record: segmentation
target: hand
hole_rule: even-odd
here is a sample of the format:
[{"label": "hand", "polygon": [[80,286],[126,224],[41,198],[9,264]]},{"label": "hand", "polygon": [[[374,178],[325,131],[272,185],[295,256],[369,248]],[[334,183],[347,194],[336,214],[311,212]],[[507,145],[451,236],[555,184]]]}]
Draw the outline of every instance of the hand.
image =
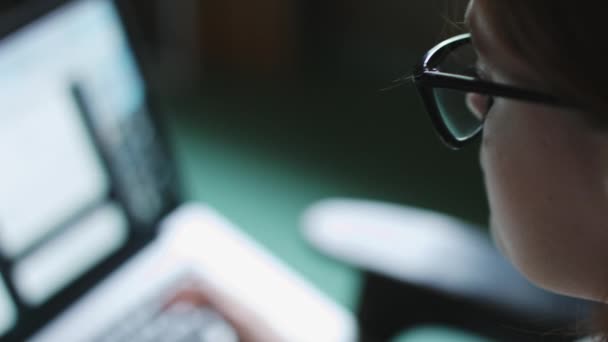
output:
[{"label": "hand", "polygon": [[219,290],[206,285],[201,286],[199,282],[193,284],[188,284],[169,300],[168,305],[184,302],[200,307],[207,307],[217,311],[236,331],[239,337],[239,342],[284,342],[273,330],[270,326],[259,317],[229,296]]}]

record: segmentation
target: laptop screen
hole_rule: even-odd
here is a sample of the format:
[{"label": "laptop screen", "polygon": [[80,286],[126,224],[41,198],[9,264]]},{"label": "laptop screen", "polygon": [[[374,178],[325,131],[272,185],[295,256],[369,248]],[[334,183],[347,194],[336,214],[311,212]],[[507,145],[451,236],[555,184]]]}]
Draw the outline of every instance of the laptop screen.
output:
[{"label": "laptop screen", "polygon": [[2,273],[0,280],[0,336],[4,336],[21,324],[24,319],[34,317],[39,310],[91,270],[121,250],[138,234],[147,234],[167,204],[166,191],[171,179],[165,156],[157,144],[158,136],[145,104],[145,84],[140,75],[117,9],[111,0],[66,1],[0,40],[0,177],[0,265]]}]

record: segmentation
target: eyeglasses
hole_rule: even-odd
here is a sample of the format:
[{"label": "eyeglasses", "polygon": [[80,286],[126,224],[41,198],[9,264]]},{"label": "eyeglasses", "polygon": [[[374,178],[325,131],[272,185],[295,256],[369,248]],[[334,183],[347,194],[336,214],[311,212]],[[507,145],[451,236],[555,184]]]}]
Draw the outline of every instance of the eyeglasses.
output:
[{"label": "eyeglasses", "polygon": [[485,117],[494,102],[494,97],[501,97],[560,106],[571,106],[561,100],[550,95],[484,80],[480,77],[477,67],[477,54],[471,43],[471,37],[469,33],[459,35],[444,41],[430,50],[424,57],[422,63],[416,69],[413,80],[420,94],[437,132],[444,143],[452,149],[459,149],[479,135],[482,130]]}]

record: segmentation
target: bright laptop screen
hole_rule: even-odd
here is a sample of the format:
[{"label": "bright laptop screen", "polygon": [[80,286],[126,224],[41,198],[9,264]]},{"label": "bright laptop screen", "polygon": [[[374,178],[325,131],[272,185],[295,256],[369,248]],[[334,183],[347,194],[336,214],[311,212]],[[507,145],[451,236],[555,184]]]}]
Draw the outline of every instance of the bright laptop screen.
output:
[{"label": "bright laptop screen", "polygon": [[[0,281],[0,337],[17,323],[17,302],[32,307],[42,305],[69,284],[123,246],[127,242],[129,231],[129,216],[144,219],[157,203],[153,193],[139,194],[135,190],[127,196],[133,197],[128,206],[118,199],[116,181],[109,164],[119,165],[125,154],[105,153],[125,144],[122,140],[130,133],[124,124],[143,110],[144,85],[131,52],[117,10],[111,0],[85,0],[71,2],[53,11],[0,41],[0,255],[4,263],[12,266],[3,272]],[[152,129],[143,121],[137,124],[138,131],[131,134],[144,134]],[[126,169],[119,177],[129,177],[145,182],[145,175],[130,175]]]}]

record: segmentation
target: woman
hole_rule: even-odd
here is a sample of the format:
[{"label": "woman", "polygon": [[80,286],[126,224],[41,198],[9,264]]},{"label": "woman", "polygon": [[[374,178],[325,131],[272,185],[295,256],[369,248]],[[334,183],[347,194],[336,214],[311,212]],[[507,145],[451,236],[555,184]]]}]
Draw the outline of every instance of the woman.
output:
[{"label": "woman", "polygon": [[457,37],[442,44],[430,52],[414,78],[442,138],[450,147],[458,148],[478,135],[483,136],[480,155],[491,212],[491,231],[498,246],[522,273],[537,285],[558,293],[604,302],[608,297],[608,132],[604,123],[608,121],[608,69],[602,63],[605,57],[598,52],[608,40],[603,26],[607,5],[602,2],[551,0],[509,1],[471,0],[465,18],[471,34]]},{"label": "woman", "polygon": [[[477,135],[483,135],[480,156],[491,212],[490,227],[496,244],[521,272],[535,284],[558,293],[603,302],[608,299],[608,158],[608,87],[605,82],[608,71],[600,67],[604,57],[597,49],[607,42],[603,26],[606,6],[603,2],[537,1],[511,1],[471,0],[466,15],[466,23],[470,33],[445,42],[430,52],[415,79],[442,138],[450,147],[459,148]],[[468,79],[454,77],[445,73],[473,76]]]},{"label": "woman", "polygon": [[536,103],[496,97],[491,101],[479,95],[469,102],[474,111],[484,116],[481,158],[491,210],[491,228],[497,244],[523,274],[538,285],[559,293],[600,301],[605,300],[608,293],[608,196],[608,132],[603,124],[608,116],[608,88],[604,83],[605,71],[591,66],[602,58],[596,49],[603,36],[601,25],[605,5],[573,6],[572,1],[508,1],[475,0],[470,3],[467,20],[483,73],[490,81],[550,94],[573,106]]},{"label": "woman", "polygon": [[[456,149],[479,133],[483,135],[480,156],[491,212],[491,230],[498,246],[530,280],[547,289],[564,294],[601,301],[608,295],[608,218],[608,133],[602,124],[608,117],[608,87],[604,83],[605,72],[593,62],[601,60],[597,48],[606,38],[592,34],[600,31],[602,5],[593,4],[593,8],[573,6],[570,1],[507,1],[471,0],[465,20],[470,30],[470,40],[477,55],[475,78],[486,82],[470,81],[455,85],[454,90],[437,89],[432,100],[427,99],[427,105],[443,122],[436,122],[444,140]],[[450,58],[456,58],[464,66],[471,58],[444,56],[435,62],[435,70],[443,71],[441,63],[452,63],[444,68],[446,73],[460,73]],[[425,97],[435,88],[433,82],[418,74],[417,81]],[[458,98],[458,92],[469,109],[473,120],[460,113],[458,106],[448,102]],[[446,54],[459,54],[464,47],[459,46]],[[461,68],[466,76],[471,71]]]}]

